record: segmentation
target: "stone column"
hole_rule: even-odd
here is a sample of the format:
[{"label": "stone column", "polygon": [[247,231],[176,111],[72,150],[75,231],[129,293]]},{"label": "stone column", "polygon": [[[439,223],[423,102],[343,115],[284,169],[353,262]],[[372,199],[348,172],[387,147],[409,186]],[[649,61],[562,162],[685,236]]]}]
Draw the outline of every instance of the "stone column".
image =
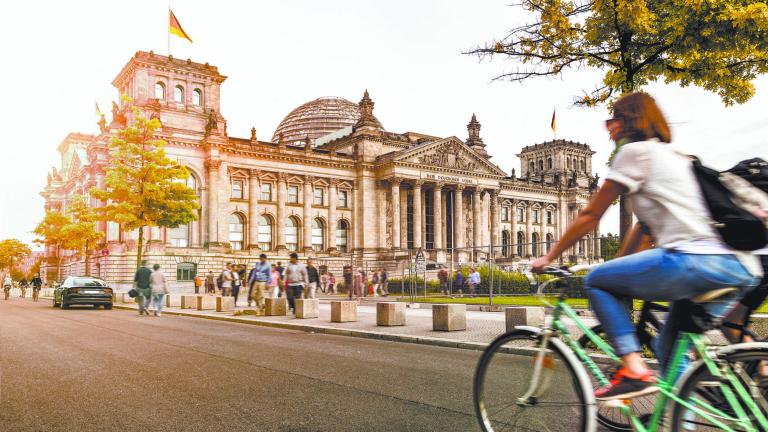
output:
[{"label": "stone column", "polygon": [[400,210],[400,188],[401,180],[397,178],[393,178],[390,182],[391,186],[391,202],[392,210],[391,214],[392,232],[392,245],[393,249],[397,250],[401,248],[401,229]]},{"label": "stone column", "polygon": [[275,241],[276,245],[276,251],[280,252],[286,250],[285,241],[285,222],[286,214],[285,205],[287,197],[287,190],[286,177],[284,173],[278,173],[277,192],[277,212],[276,217],[277,233],[277,237]]},{"label": "stone column", "polygon": [[529,202],[526,208],[526,218],[525,249],[525,255],[529,257],[532,253],[532,246],[531,242],[533,229],[532,226],[532,203]]},{"label": "stone column", "polygon": [[442,215],[442,183],[436,183],[433,192],[433,205],[434,221],[433,225],[434,231],[434,249],[439,251],[443,248],[442,237],[442,224],[443,220]]},{"label": "stone column", "polygon": [[337,218],[337,212],[336,212],[338,196],[338,180],[333,178],[330,181],[329,192],[328,213],[327,242],[327,247],[329,251],[336,251],[336,228],[338,223]]},{"label": "stone column", "polygon": [[490,193],[490,209],[491,243],[494,248],[494,252],[493,256],[497,256],[496,252],[500,250],[500,217],[498,205],[499,197],[499,190],[492,190]]},{"label": "stone column", "polygon": [[481,204],[482,192],[479,188],[475,188],[472,196],[473,214],[473,247],[476,253],[481,252],[477,248],[481,246],[482,238],[482,211]]},{"label": "stone column", "polygon": [[255,169],[250,170],[249,187],[249,228],[248,230],[249,248],[258,251],[259,247],[258,236],[258,228],[259,208],[258,201],[260,193],[259,171]]},{"label": "stone column", "polygon": [[422,187],[423,183],[420,179],[413,182],[413,246],[415,250],[423,246],[422,241]]},{"label": "stone column", "polygon": [[407,227],[408,221],[407,206],[408,190],[406,189],[404,193],[400,193],[400,244],[402,249],[408,249]]},{"label": "stone column", "polygon": [[448,227],[447,220],[447,203],[449,199],[448,191],[446,190],[443,195],[443,199],[441,201],[441,212],[445,223],[442,224],[441,237],[442,244],[445,249],[448,245],[447,236],[447,225]]},{"label": "stone column", "polygon": [[510,214],[511,223],[510,246],[510,257],[513,257],[517,255],[517,201],[513,201],[510,208],[511,216]]},{"label": "stone column", "polygon": [[538,251],[540,256],[546,255],[546,215],[547,211],[546,207],[542,206],[540,210],[540,217],[539,242]]},{"label": "stone column", "polygon": [[312,219],[313,189],[313,176],[305,176],[303,188],[303,222],[302,226],[303,234],[303,248],[305,254],[312,251],[312,231],[311,233]]},{"label": "stone column", "polygon": [[454,247],[458,249],[465,247],[465,219],[463,211],[463,196],[464,186],[460,184],[456,186],[454,202],[455,206],[454,211],[454,240],[455,244]]},{"label": "stone column", "polygon": [[205,163],[208,175],[208,232],[209,246],[217,246],[220,242],[218,228],[219,200],[219,169],[221,165],[221,160],[213,159],[208,159]]}]

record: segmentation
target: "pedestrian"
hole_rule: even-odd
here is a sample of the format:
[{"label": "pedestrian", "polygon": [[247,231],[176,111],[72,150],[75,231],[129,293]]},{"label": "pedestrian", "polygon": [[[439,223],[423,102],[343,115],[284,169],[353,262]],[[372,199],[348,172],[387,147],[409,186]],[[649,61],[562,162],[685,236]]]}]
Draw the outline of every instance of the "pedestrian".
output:
[{"label": "pedestrian", "polygon": [[308,283],[304,289],[304,299],[314,299],[317,286],[319,284],[320,280],[319,274],[317,268],[313,264],[312,258],[307,260],[306,268],[308,276]]},{"label": "pedestrian", "polygon": [[259,313],[264,310],[264,292],[271,279],[272,267],[267,261],[267,255],[262,253],[259,257],[259,262],[255,264],[248,277],[249,294],[248,301],[248,305],[250,308],[252,302],[255,302],[257,313]]},{"label": "pedestrian", "polygon": [[353,284],[354,286],[353,277],[354,279],[352,268],[350,265],[345,265],[343,269],[344,286],[348,293],[348,296],[350,299],[353,298],[354,289]]},{"label": "pedestrian", "polygon": [[211,269],[207,275],[206,274],[205,280],[205,284],[206,294],[213,294],[215,293],[216,283],[215,276],[212,270]]},{"label": "pedestrian", "polygon": [[194,284],[195,294],[199,294],[200,289],[203,283],[203,278],[200,274],[196,274],[195,278],[194,279]]},{"label": "pedestrian", "polygon": [[135,272],[134,283],[134,288],[138,291],[139,309],[139,316],[144,314],[149,315],[148,307],[151,300],[151,279],[152,271],[147,266],[147,261],[142,259],[140,268]]},{"label": "pedestrian", "polygon": [[26,291],[28,286],[28,281],[27,283],[26,279],[22,278],[19,282],[20,293],[20,297],[21,299],[25,299],[26,295]]},{"label": "pedestrian", "polygon": [[383,268],[381,269],[380,278],[380,289],[382,293],[383,296],[386,297],[389,295],[388,286],[389,281],[388,276],[387,270]]},{"label": "pedestrian", "polygon": [[362,295],[363,297],[367,297],[369,292],[369,282],[367,272],[361,269],[360,272],[361,272],[362,280]]},{"label": "pedestrian", "polygon": [[455,274],[454,285],[455,290],[458,292],[460,298],[464,295],[463,294],[464,276],[460,269],[457,269]]},{"label": "pedestrian", "polygon": [[240,265],[233,265],[233,286],[232,295],[234,298],[234,305],[237,306],[237,302],[242,284],[245,279],[245,270],[244,266]]},{"label": "pedestrian", "polygon": [[467,282],[469,290],[469,295],[472,296],[476,295],[479,286],[481,282],[481,278],[479,273],[475,267],[473,267],[468,277]]},{"label": "pedestrian", "polygon": [[12,287],[12,279],[9,274],[6,274],[5,278],[4,279],[4,285],[3,283],[4,289],[4,300],[8,300],[10,295],[10,291]]},{"label": "pedestrian", "polygon": [[372,287],[373,287],[372,291],[373,297],[377,297],[377,292],[379,288],[380,283],[380,279],[378,271],[377,270],[373,272],[372,281]]},{"label": "pedestrian", "polygon": [[285,295],[287,299],[287,293],[286,289],[284,276],[285,272],[285,268],[283,267],[282,262],[278,261],[277,266],[276,268],[279,274],[278,284],[281,295]]},{"label": "pedestrian", "polygon": [[327,294],[329,276],[328,272],[323,272],[323,273],[320,277],[320,287],[321,291],[323,294]]},{"label": "pedestrian", "polygon": [[42,281],[38,273],[33,277],[32,281],[33,291],[33,301],[35,302],[39,301],[39,297],[40,291],[42,287]]},{"label": "pedestrian", "polygon": [[270,297],[273,298],[278,298],[280,295],[280,290],[279,285],[280,279],[280,275],[275,264],[271,264],[270,281],[269,279]]},{"label": "pedestrian", "polygon": [[220,275],[221,285],[221,295],[226,297],[227,296],[231,296],[232,292],[234,276],[232,270],[232,263],[227,263],[224,269]]},{"label": "pedestrian", "polygon": [[335,291],[336,279],[333,273],[329,273],[328,276],[328,285],[327,289],[329,294],[335,294]]},{"label": "pedestrian", "polygon": [[166,279],[162,271],[160,271],[160,264],[153,264],[153,271],[151,274],[151,286],[152,302],[154,306],[154,316],[161,316],[163,305],[163,300],[165,295],[168,294]]},{"label": "pedestrian", "polygon": [[362,268],[358,268],[354,276],[354,296],[359,299],[364,294],[362,293],[364,286],[364,280]]},{"label": "pedestrian", "polygon": [[306,267],[302,264],[298,262],[298,255],[294,252],[289,255],[290,261],[284,271],[284,275],[288,302],[290,310],[295,312],[295,298],[301,298],[303,289],[308,283],[308,276]]},{"label": "pedestrian", "polygon": [[445,268],[441,267],[437,274],[438,279],[439,281],[441,292],[444,296],[448,294],[448,274]]}]

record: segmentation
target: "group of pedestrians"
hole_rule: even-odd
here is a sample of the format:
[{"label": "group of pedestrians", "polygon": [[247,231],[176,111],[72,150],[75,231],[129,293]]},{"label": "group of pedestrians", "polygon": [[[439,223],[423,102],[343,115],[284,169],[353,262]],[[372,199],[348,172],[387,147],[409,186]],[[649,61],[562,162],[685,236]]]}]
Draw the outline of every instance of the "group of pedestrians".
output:
[{"label": "group of pedestrians", "polygon": [[447,270],[443,267],[438,270],[437,275],[440,288],[441,294],[446,295],[452,295],[454,290],[460,298],[464,296],[464,288],[466,287],[468,291],[468,295],[473,296],[477,294],[481,281],[481,276],[477,268],[478,267],[471,267],[466,279],[460,269],[455,270],[452,288],[450,284],[450,278]]},{"label": "group of pedestrians", "polygon": [[136,271],[134,279],[134,289],[139,300],[139,315],[150,315],[150,306],[154,308],[153,315],[159,317],[162,313],[164,297],[168,294],[168,288],[165,276],[161,270],[159,264],[153,264],[151,271],[147,266],[147,261],[143,260],[139,269]]},{"label": "group of pedestrians", "polygon": [[389,295],[388,287],[389,283],[389,276],[385,269],[374,270],[369,279],[368,273],[359,266],[353,275],[350,266],[345,272],[345,285],[348,291],[348,296],[350,299],[370,296],[375,297],[379,295],[385,297]]},{"label": "group of pedestrians", "polygon": [[29,281],[23,278],[15,283],[9,273],[2,278],[3,284],[3,290],[4,300],[8,300],[10,297],[10,292],[13,287],[18,287],[20,292],[19,298],[26,299],[27,290],[31,287],[32,289],[32,300],[35,302],[39,301],[39,296],[43,283],[38,273]]}]

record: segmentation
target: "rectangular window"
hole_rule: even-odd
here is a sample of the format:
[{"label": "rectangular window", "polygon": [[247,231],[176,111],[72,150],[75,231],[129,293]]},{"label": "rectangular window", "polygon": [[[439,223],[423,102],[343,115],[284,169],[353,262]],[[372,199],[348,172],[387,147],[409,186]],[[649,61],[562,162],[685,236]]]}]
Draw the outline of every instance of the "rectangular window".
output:
[{"label": "rectangular window", "polygon": [[509,207],[502,207],[502,212],[501,217],[502,215],[502,221],[509,221],[509,215],[510,217],[509,210],[510,210]]},{"label": "rectangular window", "polygon": [[231,197],[234,199],[243,199],[243,181],[241,180],[234,180],[232,181],[231,192]]},{"label": "rectangular window", "polygon": [[546,218],[547,224],[552,225],[553,223],[553,216],[552,211],[547,211],[546,216]]},{"label": "rectangular window", "polygon": [[516,209],[517,213],[517,222],[524,222],[524,208],[520,207],[519,207]]},{"label": "rectangular window", "polygon": [[177,281],[193,281],[196,275],[196,264],[192,263],[188,263],[182,262],[177,265]]},{"label": "rectangular window", "polygon": [[338,207],[345,208],[349,207],[348,206],[348,192],[346,191],[339,191],[338,194]]},{"label": "rectangular window", "polygon": [[272,201],[272,185],[268,183],[266,183],[261,185],[261,200],[266,201]]},{"label": "rectangular window", "polygon": [[324,190],[321,188],[315,188],[314,191],[313,200],[313,204],[318,206],[322,206],[324,203]]},{"label": "rectangular window", "polygon": [[298,203],[299,201],[299,190],[298,186],[296,186],[290,185],[292,186],[288,186],[287,191],[288,196],[287,201],[289,203]]},{"label": "rectangular window", "polygon": [[169,243],[174,247],[188,247],[188,234],[189,230],[187,225],[182,225],[176,228],[169,228],[168,231]]},{"label": "rectangular window", "polygon": [[532,212],[533,223],[539,223],[539,210],[534,209]]}]

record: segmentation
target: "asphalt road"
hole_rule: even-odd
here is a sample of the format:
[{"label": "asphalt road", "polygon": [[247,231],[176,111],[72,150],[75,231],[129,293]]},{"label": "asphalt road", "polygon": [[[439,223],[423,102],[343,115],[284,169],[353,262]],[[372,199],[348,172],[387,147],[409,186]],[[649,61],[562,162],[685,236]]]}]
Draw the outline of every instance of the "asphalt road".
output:
[{"label": "asphalt road", "polygon": [[53,309],[49,301],[13,300],[0,302],[0,431],[273,431],[296,432],[337,431],[479,431],[473,412],[471,400],[471,381],[479,352],[300,332],[175,316],[141,317],[130,311],[77,308],[69,310]]}]

